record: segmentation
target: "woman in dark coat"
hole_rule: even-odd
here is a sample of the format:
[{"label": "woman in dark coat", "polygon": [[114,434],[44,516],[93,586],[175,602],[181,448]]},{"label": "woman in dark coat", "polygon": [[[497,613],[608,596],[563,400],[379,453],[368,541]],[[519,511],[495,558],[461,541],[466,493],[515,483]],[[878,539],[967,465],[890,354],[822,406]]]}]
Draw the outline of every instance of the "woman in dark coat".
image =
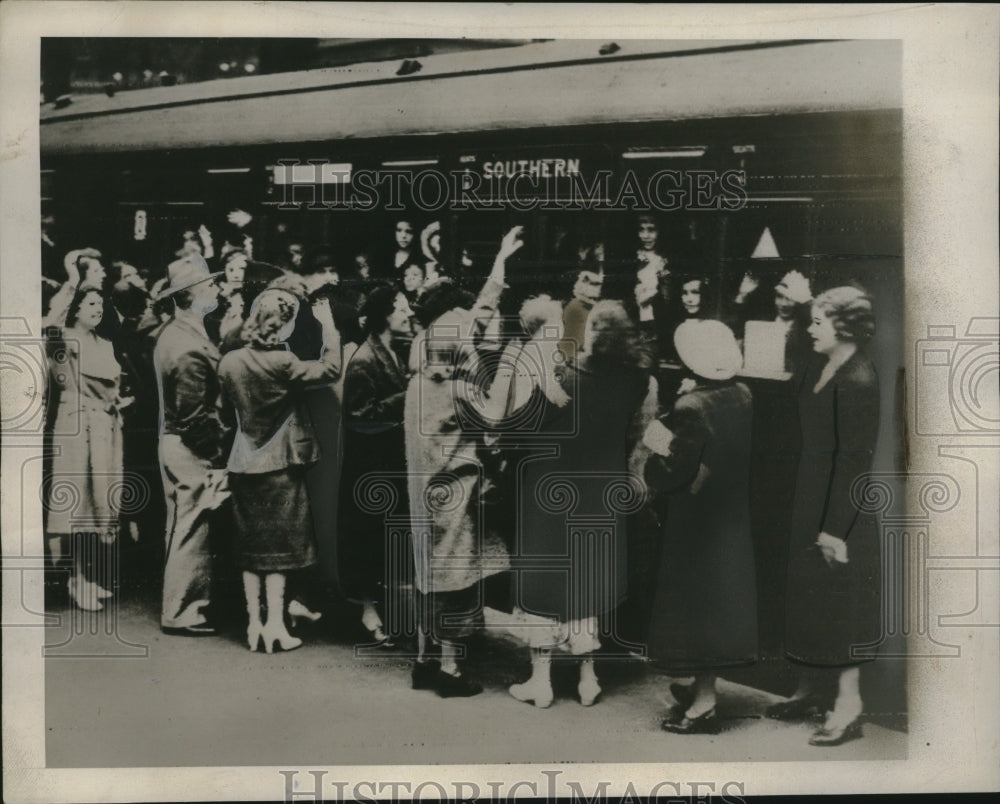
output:
[{"label": "woman in dark coat", "polygon": [[403,507],[392,510],[393,516],[406,516],[405,447],[403,423],[408,371],[391,348],[392,338],[412,335],[411,318],[412,312],[403,293],[390,286],[381,286],[370,294],[362,311],[366,338],[348,363],[344,384],[343,412],[344,428],[344,457],[340,491],[338,570],[340,589],[346,597],[363,605],[362,622],[375,641],[389,645],[375,604],[387,597],[385,567],[387,540],[385,512],[370,510],[361,501],[366,499],[366,482],[389,483],[395,488],[395,497]]},{"label": "woman in dark coat", "polygon": [[[247,346],[225,354],[219,366],[219,379],[223,395],[236,412],[239,427],[228,464],[239,555],[249,616],[248,645],[254,651],[262,638],[266,652],[272,652],[275,641],[286,651],[298,647],[302,642],[288,633],[284,620],[286,572],[313,566],[317,557],[306,479],[307,469],[319,459],[320,447],[305,405],[304,390],[318,383],[334,381],[341,370],[340,340],[327,303],[317,303],[316,313],[323,329],[323,354],[319,360],[300,361],[288,348],[300,302],[291,292],[268,288],[255,299],[241,333]],[[267,621],[261,621],[260,590],[263,575],[267,604]]]},{"label": "woman in dark coat", "polygon": [[757,655],[755,565],[749,515],[749,472],[751,445],[752,403],[748,387],[732,380],[742,360],[733,332],[718,321],[687,321],[678,328],[674,341],[679,357],[697,378],[684,386],[671,411],[648,427],[643,441],[653,453],[646,462],[646,482],[667,508],[659,576],[648,636],[649,655],[655,663],[672,673],[696,675],[693,687],[672,685],[671,690],[679,703],[662,723],[663,729],[677,733],[711,733],[717,728],[715,678],[718,668],[753,663]]},{"label": "woman in dark coat", "polygon": [[879,636],[880,547],[875,518],[860,512],[855,501],[861,497],[856,482],[870,471],[879,426],[879,396],[877,375],[871,362],[860,348],[874,335],[875,324],[871,300],[855,287],[838,287],[815,298],[809,330],[817,357],[805,371],[799,405],[802,445],[793,510],[786,604],[786,653],[792,660],[805,664],[798,689],[790,700],[771,706],[767,715],[781,719],[801,717],[820,706],[822,711],[834,699],[823,726],[809,739],[812,745],[836,745],[861,735],[858,717],[863,713],[859,685],[861,658],[854,656],[852,648],[875,645]]},{"label": "woman in dark coat", "polygon": [[[600,692],[591,654],[599,648],[600,619],[609,615],[624,598],[627,590],[626,519],[642,502],[641,484],[628,475],[629,427],[648,390],[651,359],[624,307],[619,302],[603,301],[593,305],[585,330],[583,352],[577,364],[566,368],[562,388],[554,387],[553,372],[541,370],[530,399],[522,408],[534,412],[532,431],[549,435],[538,443],[558,447],[557,454],[527,461],[520,481],[518,537],[518,558],[528,566],[517,571],[515,624],[521,623],[520,637],[532,647],[532,674],[527,682],[510,687],[511,696],[546,708],[553,700],[550,678],[551,651],[560,650],[581,658],[578,692],[585,707],[593,703]],[[542,350],[556,351],[561,333],[561,311],[557,303],[551,317],[537,329],[545,334],[538,344]],[[529,569],[542,557],[567,556],[569,565],[552,569]],[[572,527],[572,520],[587,522],[586,526]]]}]

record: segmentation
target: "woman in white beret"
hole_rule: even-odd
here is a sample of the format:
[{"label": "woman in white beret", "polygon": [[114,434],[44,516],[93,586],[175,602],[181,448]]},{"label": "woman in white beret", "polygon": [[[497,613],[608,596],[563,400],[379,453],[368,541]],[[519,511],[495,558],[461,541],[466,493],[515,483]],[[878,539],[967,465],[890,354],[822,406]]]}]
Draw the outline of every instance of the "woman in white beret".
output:
[{"label": "woman in white beret", "polygon": [[743,361],[733,332],[723,323],[712,320],[688,320],[679,326],[675,335],[676,352],[693,377],[685,381],[671,410],[647,428],[643,441],[653,453],[646,462],[645,481],[666,509],[660,569],[647,640],[649,655],[654,664],[673,676],[695,676],[693,685],[671,684],[671,691],[677,703],[662,722],[663,730],[684,734],[717,732],[715,679],[719,668],[751,664],[757,659],[757,635],[755,562],[750,527],[749,497],[752,409],[751,392],[733,377]]}]

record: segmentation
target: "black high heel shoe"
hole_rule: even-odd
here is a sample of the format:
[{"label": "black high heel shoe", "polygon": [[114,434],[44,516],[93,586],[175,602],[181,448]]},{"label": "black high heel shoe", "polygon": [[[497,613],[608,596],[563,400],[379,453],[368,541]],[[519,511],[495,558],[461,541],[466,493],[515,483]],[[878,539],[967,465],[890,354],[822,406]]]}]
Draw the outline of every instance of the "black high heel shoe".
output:
[{"label": "black high heel shoe", "polygon": [[443,698],[460,697],[469,697],[479,694],[483,691],[482,685],[463,676],[456,676],[439,669],[433,682],[438,695]]},{"label": "black high heel shoe", "polygon": [[824,726],[816,730],[809,740],[809,744],[814,746],[829,747],[837,746],[863,736],[860,720],[856,719],[842,727],[830,729]]},{"label": "black high heel shoe", "polygon": [[373,646],[382,649],[391,649],[395,647],[395,644],[389,636],[385,634],[381,626],[369,630]]},{"label": "black high heel shoe", "polygon": [[795,698],[773,704],[765,709],[765,716],[772,719],[783,720],[799,720],[822,714],[824,707],[823,699],[818,695],[813,694],[800,698]]},{"label": "black high heel shoe", "polygon": [[416,690],[433,689],[437,681],[437,677],[441,666],[439,661],[435,659],[431,659],[421,662],[414,662],[411,672],[412,689]]},{"label": "black high heel shoe", "polygon": [[719,730],[719,723],[716,713],[715,706],[713,708],[694,718],[683,717],[677,722],[669,717],[661,723],[661,728],[666,731],[679,734],[717,734]]}]

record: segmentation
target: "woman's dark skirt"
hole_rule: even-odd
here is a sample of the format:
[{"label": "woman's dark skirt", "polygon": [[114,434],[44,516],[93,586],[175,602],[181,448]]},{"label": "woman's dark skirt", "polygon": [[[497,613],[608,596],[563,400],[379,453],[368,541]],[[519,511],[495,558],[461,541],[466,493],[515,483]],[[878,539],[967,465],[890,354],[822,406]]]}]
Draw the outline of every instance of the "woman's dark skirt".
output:
[{"label": "woman's dark skirt", "polygon": [[316,563],[316,551],[306,483],[306,467],[296,466],[284,470],[262,474],[229,474],[236,529],[237,556],[241,569],[257,572],[283,572],[308,567]]},{"label": "woman's dark skirt", "polygon": [[373,601],[394,608],[391,596],[399,594],[399,588],[413,583],[412,546],[408,535],[409,524],[402,427],[398,426],[378,433],[362,433],[347,425],[344,430],[344,462],[341,477],[338,528],[338,581],[342,594],[349,600],[358,602]]},{"label": "woman's dark skirt", "polygon": [[786,625],[786,652],[791,659],[805,664],[842,667],[856,665],[874,659],[882,637],[881,606],[881,561],[879,541],[874,519],[861,515],[847,540],[849,563],[826,562],[818,545],[799,542],[789,561]]}]

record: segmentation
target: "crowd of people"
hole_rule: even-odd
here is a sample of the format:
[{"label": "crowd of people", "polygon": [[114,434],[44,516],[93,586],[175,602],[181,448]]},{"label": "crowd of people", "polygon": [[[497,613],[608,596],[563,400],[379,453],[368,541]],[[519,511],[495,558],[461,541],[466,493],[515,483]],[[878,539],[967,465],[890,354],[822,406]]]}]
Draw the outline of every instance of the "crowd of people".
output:
[{"label": "crowd of people", "polygon": [[[50,339],[49,430],[53,444],[46,526],[52,562],[70,562],[68,594],[74,606],[94,612],[116,593],[116,577],[101,577],[122,530],[134,539],[163,541],[161,628],[170,635],[214,635],[213,558],[230,538],[246,601],[246,643],[251,651],[293,650],[303,643],[294,623],[321,618],[325,601],[309,570],[318,568],[357,609],[373,644],[389,650],[402,639],[416,641],[411,686],[447,696],[473,696],[483,689],[462,664],[462,641],[482,626],[484,605],[504,614],[507,629],[530,649],[530,676],[509,689],[514,698],[545,708],[554,700],[549,671],[554,657],[579,662],[579,702],[591,706],[602,692],[593,659],[612,642],[693,683],[670,685],[676,705],[663,717],[664,730],[684,734],[716,731],[716,674],[757,660],[757,584],[749,507],[754,397],[740,375],[766,363],[773,379],[799,388],[801,447],[788,557],[787,614],[784,650],[801,672],[798,690],[766,713],[781,720],[826,713],[810,742],[831,746],[859,736],[862,705],[854,646],[874,643],[878,635],[879,545],[874,523],[854,505],[851,486],[870,469],[878,424],[878,380],[865,348],[875,329],[871,298],[857,285],[840,285],[815,294],[807,270],[790,270],[773,279],[748,270],[734,289],[706,273],[677,267],[663,248],[656,219],[640,216],[634,258],[626,272],[610,269],[599,241],[581,249],[564,297],[526,292],[516,274],[525,231],[515,226],[502,237],[485,280],[446,263],[439,224],[395,223],[395,249],[381,266],[366,252],[343,272],[324,250],[292,245],[275,264],[258,260],[246,234],[216,245],[206,229],[188,232],[162,277],[148,284],[143,271],[86,247],[66,254],[62,281],[47,279],[45,322]],[[138,510],[117,510],[111,488],[127,477],[144,479],[152,495]],[[74,477],[78,495],[71,511],[55,501],[59,478]],[[416,634],[402,634],[393,618],[401,600],[416,612]],[[513,292],[518,313],[512,322],[498,312]],[[408,538],[389,537],[401,520]]]}]

